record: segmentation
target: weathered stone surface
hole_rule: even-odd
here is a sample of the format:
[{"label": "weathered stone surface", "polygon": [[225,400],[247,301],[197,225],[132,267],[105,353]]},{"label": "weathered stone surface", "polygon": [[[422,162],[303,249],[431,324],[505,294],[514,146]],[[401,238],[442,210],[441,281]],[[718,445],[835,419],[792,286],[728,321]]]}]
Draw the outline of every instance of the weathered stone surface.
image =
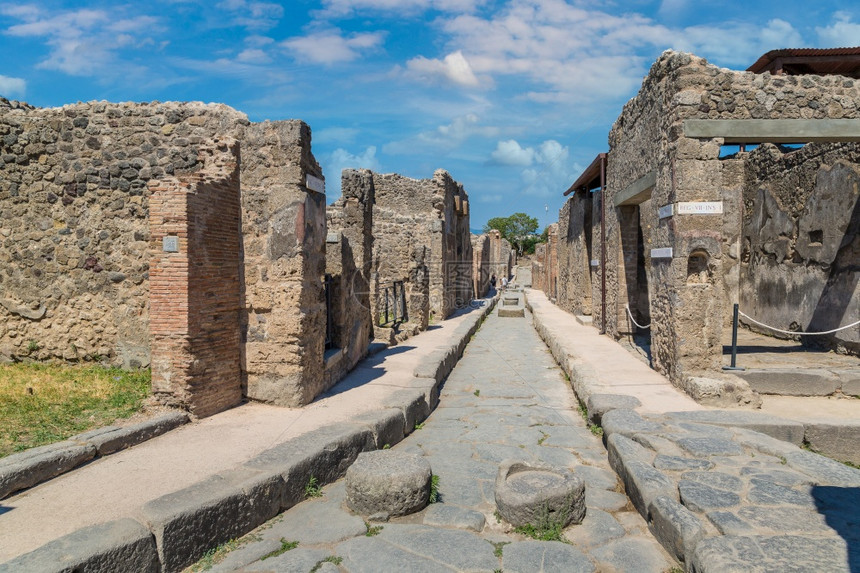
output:
[{"label": "weathered stone surface", "polygon": [[840,461],[847,461],[856,464],[860,464],[860,450],[857,446],[860,441],[860,422],[854,420],[837,423],[805,423],[805,440],[809,447],[817,452]]},{"label": "weathered stone surface", "polygon": [[587,516],[591,511],[593,507],[602,510],[610,512],[618,511],[624,508],[628,505],[629,501],[626,495],[613,491],[603,490],[591,487],[586,487],[586,505],[588,509]]},{"label": "weathered stone surface", "polygon": [[764,532],[803,534],[821,535],[833,533],[827,522],[827,516],[821,514],[814,510],[795,507],[761,506],[745,505],[736,511],[737,517],[749,524],[759,533]]},{"label": "weathered stone surface", "polygon": [[621,408],[617,408],[605,413],[601,420],[604,431],[604,435],[610,436],[616,433],[631,437],[635,434],[641,432],[658,432],[661,428],[660,424],[643,419],[641,415],[632,410]]},{"label": "weathered stone surface", "polygon": [[656,469],[663,470],[677,471],[700,470],[707,470],[714,466],[713,462],[706,460],[691,458],[686,458],[675,456],[670,456],[659,454],[655,457],[653,464]]},{"label": "weathered stone surface", "polygon": [[366,533],[366,528],[363,518],[350,513],[343,504],[345,496],[345,485],[341,481],[324,490],[323,498],[314,502],[310,500],[299,504],[283,513],[279,521],[261,533],[263,539],[298,541],[302,546],[335,543]]},{"label": "weathered stone surface", "polygon": [[560,522],[562,526],[581,522],[586,513],[585,498],[585,486],[583,481],[566,469],[559,469],[543,464],[511,460],[501,463],[495,484],[495,499],[497,508],[502,517],[514,526],[520,526],[528,524],[536,525],[547,519]]},{"label": "weathered stone surface", "polygon": [[717,471],[689,471],[681,475],[681,479],[698,482],[715,488],[727,491],[738,492],[742,490],[743,486],[742,480],[732,475]]},{"label": "weathered stone surface", "polygon": [[793,444],[770,436],[760,432],[743,429],[737,429],[735,433],[735,441],[744,446],[754,448],[763,453],[774,456],[782,456],[790,452],[794,452],[798,451],[797,446]]},{"label": "weathered stone surface", "polygon": [[276,515],[283,505],[285,485],[280,475],[272,475],[250,470],[233,470],[211,477],[191,486],[148,502],[141,508],[141,513],[155,537],[160,562],[166,571],[178,571],[199,559],[208,550],[220,544],[242,535]]},{"label": "weathered stone surface", "polygon": [[498,568],[498,560],[493,553],[493,546],[473,533],[461,530],[439,529],[418,525],[404,525],[386,524],[378,535],[371,537],[361,536],[339,544],[334,549],[335,554],[343,557],[342,566],[348,571],[358,573],[376,573],[380,571],[405,571],[427,573],[448,569],[455,571],[492,571]]},{"label": "weathered stone surface", "polygon": [[512,318],[521,317],[525,316],[523,308],[516,308],[512,309],[510,308],[500,307],[497,312],[499,317]]},{"label": "weathered stone surface", "polygon": [[188,422],[188,415],[183,412],[171,412],[143,422],[122,428],[117,429],[116,431],[91,437],[87,441],[95,446],[99,455],[106,455],[135,445],[165,433]]},{"label": "weathered stone surface", "polygon": [[591,551],[591,555],[598,563],[598,571],[613,571],[621,573],[662,573],[670,569],[674,564],[665,557],[658,543],[650,537],[630,536],[612,541]]},{"label": "weathered stone surface", "polygon": [[678,485],[681,500],[685,506],[696,512],[703,512],[714,509],[729,508],[738,506],[741,502],[741,498],[736,494],[732,492],[726,491],[698,482],[682,479]]},{"label": "weathered stone surface", "polygon": [[404,437],[406,433],[406,421],[403,412],[399,409],[393,408],[389,408],[384,410],[376,410],[353,417],[351,421],[357,424],[364,425],[370,428],[375,439],[377,449],[382,449],[386,446],[392,446],[400,442]]},{"label": "weathered stone surface", "polygon": [[840,379],[829,371],[822,369],[782,369],[770,368],[765,370],[753,369],[738,372],[737,375],[746,380],[755,391],[764,394],[772,394],[790,396],[830,396],[840,387]]},{"label": "weathered stone surface", "polygon": [[27,488],[62,474],[95,457],[96,449],[93,445],[70,442],[61,442],[32,453],[22,452],[0,462],[0,499],[16,491]]},{"label": "weathered stone surface", "polygon": [[480,512],[455,506],[447,505],[443,503],[438,503],[430,506],[425,512],[423,521],[424,525],[442,527],[447,527],[459,529],[465,529],[477,532],[481,532],[486,522],[485,516]]},{"label": "weathered stone surface", "polygon": [[795,421],[781,418],[760,412],[741,410],[703,410],[705,411],[682,412],[674,412],[666,415],[670,419],[680,421],[688,421],[732,428],[743,428],[764,434],[780,440],[798,445],[803,442],[803,424]]},{"label": "weathered stone surface", "polygon": [[23,555],[0,565],[0,572],[7,573],[27,572],[60,573],[71,573],[79,571],[98,573],[105,573],[117,571],[132,571],[144,573],[158,573],[161,569],[159,564],[155,541],[149,530],[133,519],[122,519],[81,529],[53,541],[32,552]]},{"label": "weathered stone surface", "polygon": [[738,407],[759,408],[762,402],[761,398],[750,386],[746,381],[735,376],[716,373],[710,376],[690,376],[683,379],[682,387],[691,397],[701,404],[712,407]]},{"label": "weathered stone surface", "polygon": [[603,545],[609,541],[626,535],[626,530],[612,515],[604,511],[590,507],[581,524],[566,529],[563,534],[566,539],[577,547],[588,548]]},{"label": "weathered stone surface", "polygon": [[725,456],[739,455],[743,453],[743,449],[737,444],[729,440],[717,438],[683,438],[676,440],[679,446],[696,457]]},{"label": "weathered stone surface", "polygon": [[374,436],[370,430],[364,427],[348,423],[340,423],[323,427],[285,442],[261,453],[244,464],[249,469],[280,472],[287,484],[282,509],[286,509],[293,506],[304,498],[304,489],[312,476],[321,485],[329,483],[343,476],[348,468],[361,452],[373,450],[375,446]]},{"label": "weathered stone surface", "polygon": [[815,453],[803,451],[798,451],[785,454],[785,458],[789,466],[814,478],[822,485],[836,485],[844,487],[860,487],[860,470],[850,467]]},{"label": "weathered stone surface", "polygon": [[356,460],[346,472],[347,505],[353,510],[362,515],[369,515],[384,512],[392,516],[406,515],[421,510],[427,505],[430,491],[431,468],[426,459],[414,455],[388,450],[360,453]]},{"label": "weathered stone surface", "polygon": [[407,435],[413,431],[415,425],[425,420],[431,411],[430,405],[425,392],[417,389],[404,389],[394,393],[387,399],[382,402],[381,406],[386,407],[392,407],[401,409],[405,418],[405,430]]},{"label": "weathered stone surface", "polygon": [[624,480],[627,493],[634,506],[643,518],[649,520],[649,509],[652,502],[658,497],[663,496],[678,500],[678,490],[674,482],[652,466],[639,460],[632,460],[624,464],[626,475]]},{"label": "weathered stone surface", "polygon": [[754,527],[742,520],[731,511],[712,511],[706,513],[707,518],[717,529],[722,535],[749,535],[755,533]]},{"label": "weathered stone surface", "polygon": [[586,404],[590,423],[600,425],[603,415],[610,410],[622,408],[632,410],[637,407],[641,406],[641,402],[636,398],[632,396],[613,394],[592,394],[588,399]]},{"label": "weathered stone surface", "polygon": [[[243,572],[254,573],[270,573],[274,571],[284,571],[289,572],[310,571],[318,564],[325,559],[331,556],[330,552],[324,549],[297,547],[280,555],[268,558],[246,566],[241,569]],[[321,568],[316,571],[321,571]]]},{"label": "weathered stone surface", "polygon": [[847,572],[852,571],[856,561],[849,553],[844,541],[837,537],[823,538],[788,536],[769,537],[765,536],[722,536],[709,538],[700,542],[696,549],[692,563],[694,571],[705,573],[720,573],[734,571],[804,571],[815,572],[820,571]]},{"label": "weathered stone surface", "polygon": [[525,541],[512,543],[504,546],[502,554],[502,568],[505,572],[516,573],[547,573],[559,571],[574,573],[590,573],[598,570],[583,553],[573,546],[555,541]]},{"label": "weathered stone surface", "polygon": [[753,503],[765,505],[795,505],[816,508],[815,498],[807,491],[797,491],[788,487],[776,484],[766,479],[752,478],[750,481],[750,487],[747,497]]},{"label": "weathered stone surface", "polygon": [[700,519],[682,505],[673,499],[661,496],[656,498],[651,504],[649,509],[651,517],[651,529],[655,536],[661,543],[679,561],[690,563],[696,544],[706,536],[706,531]]},{"label": "weathered stone surface", "polygon": [[626,466],[630,461],[637,460],[650,464],[655,457],[654,453],[627,437],[619,433],[609,435],[607,442],[607,450],[610,465],[622,480],[626,482]]}]

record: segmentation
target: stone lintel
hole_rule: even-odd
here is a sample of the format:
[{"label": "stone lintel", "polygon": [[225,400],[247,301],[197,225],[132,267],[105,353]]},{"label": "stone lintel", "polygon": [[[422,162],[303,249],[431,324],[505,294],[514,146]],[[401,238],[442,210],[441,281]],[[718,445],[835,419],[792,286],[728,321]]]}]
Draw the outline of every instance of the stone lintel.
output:
[{"label": "stone lintel", "polygon": [[749,143],[788,143],[860,141],[860,119],[746,119],[724,120],[701,120],[689,119],[684,122],[684,133],[687,138],[723,138],[725,144]]},{"label": "stone lintel", "polygon": [[653,171],[637,180],[626,188],[615,194],[614,201],[615,206],[637,205],[649,199],[651,195],[651,191],[656,184],[657,175],[656,171]]}]

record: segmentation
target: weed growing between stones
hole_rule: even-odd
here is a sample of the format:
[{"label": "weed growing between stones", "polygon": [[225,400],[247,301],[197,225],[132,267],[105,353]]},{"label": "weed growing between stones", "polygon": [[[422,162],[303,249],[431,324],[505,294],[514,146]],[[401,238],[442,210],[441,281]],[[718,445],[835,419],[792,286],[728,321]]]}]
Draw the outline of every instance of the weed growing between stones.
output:
[{"label": "weed growing between stones", "polygon": [[604,432],[602,427],[596,424],[590,424],[589,426],[589,430],[590,430],[592,434],[598,437],[602,437]]},{"label": "weed growing between stones", "polygon": [[495,542],[489,541],[494,548],[494,555],[498,558],[502,558],[503,549],[504,545],[510,544],[512,542],[501,541],[503,542]]},{"label": "weed growing between stones", "polygon": [[310,570],[310,573],[317,573],[324,563],[329,562],[339,566],[342,562],[342,557],[336,556],[330,556],[317,562],[315,566]]},{"label": "weed growing between stones", "polygon": [[540,433],[543,435],[538,439],[537,444],[541,446],[544,442],[549,436],[549,434],[541,430],[540,429]]},{"label": "weed growing between stones", "polygon": [[587,408],[585,404],[581,400],[577,399],[578,406],[578,410],[583,419],[586,423],[589,429],[592,434],[598,437],[602,437],[604,432],[601,426],[597,424],[590,423]]},{"label": "weed growing between stones", "polygon": [[480,395],[480,389],[476,389],[473,394],[475,395],[473,396],[479,397]]},{"label": "weed growing between stones", "polygon": [[251,533],[241,538],[233,539],[207,551],[199,561],[185,570],[188,573],[198,573],[209,570],[215,565],[224,560],[229,553],[246,545],[252,542],[260,541],[262,537],[255,533]]},{"label": "weed growing between stones", "polygon": [[288,541],[284,538],[279,539],[281,543],[281,547],[267,554],[260,558],[261,561],[269,558],[278,556],[286,552],[296,548],[300,543],[297,541]]},{"label": "weed growing between stones", "polygon": [[387,450],[391,448],[391,445],[387,443],[385,444],[384,445],[382,449],[384,450]]},{"label": "weed growing between stones", "polygon": [[380,525],[372,526],[367,522],[365,522],[366,530],[365,536],[372,537],[378,535],[384,527]]},{"label": "weed growing between stones", "polygon": [[414,430],[422,430],[425,424],[424,422],[416,422],[414,426]]},{"label": "weed growing between stones", "polygon": [[317,498],[323,496],[322,488],[317,479],[313,475],[309,478],[308,482],[304,488],[304,492],[305,498]]},{"label": "weed growing between stones", "polygon": [[496,523],[501,523],[502,519],[501,515],[497,509],[493,514],[496,520]]},{"label": "weed growing between stones", "polygon": [[556,541],[567,542],[562,536],[564,525],[568,518],[568,509],[566,508],[554,513],[549,510],[548,506],[544,505],[541,508],[537,516],[537,523],[533,524],[529,523],[524,525],[515,527],[513,531],[537,540],[544,541]]},{"label": "weed growing between stones", "polygon": [[439,476],[435,474],[431,474],[430,490],[429,495],[429,503],[431,504],[439,502],[441,499],[438,489],[439,485]]},{"label": "weed growing between stones", "polygon": [[40,346],[38,342],[33,340],[30,340],[27,345],[27,348],[28,354],[31,354],[38,351],[40,348]]},{"label": "weed growing between stones", "polygon": [[[810,445],[808,441],[804,440],[802,444],[801,443],[801,448],[807,451],[833,459],[845,465],[854,469],[860,469],[860,465],[850,461],[843,460],[839,460],[825,454],[817,450]],[[782,462],[784,464],[788,462]]]}]

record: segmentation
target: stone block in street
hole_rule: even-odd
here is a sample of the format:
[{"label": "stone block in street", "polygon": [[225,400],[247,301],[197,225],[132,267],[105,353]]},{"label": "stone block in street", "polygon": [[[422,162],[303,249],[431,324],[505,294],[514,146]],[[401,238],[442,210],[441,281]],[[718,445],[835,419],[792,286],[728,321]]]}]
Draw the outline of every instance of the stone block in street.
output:
[{"label": "stone block in street", "polygon": [[470,530],[477,532],[481,532],[486,522],[485,516],[480,512],[456,506],[448,505],[441,503],[437,503],[429,506],[425,512],[423,520],[424,525]]},{"label": "stone block in street", "polygon": [[697,512],[704,512],[715,509],[733,508],[740,505],[741,499],[737,494],[694,481],[682,479],[678,485],[681,502],[690,509]]},{"label": "stone block in street", "polygon": [[676,456],[670,456],[659,454],[655,457],[653,464],[656,469],[674,471],[705,470],[712,468],[715,465],[711,461],[693,458],[687,458]]},{"label": "stone block in street", "polygon": [[805,441],[811,449],[836,460],[849,462],[860,465],[860,421],[854,420],[843,420],[838,423],[817,422],[806,424]]},{"label": "stone block in street", "polygon": [[664,573],[669,570],[675,565],[665,554],[659,544],[652,537],[632,536],[628,536],[624,538],[612,541],[591,551],[591,555],[598,563],[598,570],[622,573]]},{"label": "stone block in street", "polygon": [[498,310],[498,317],[509,318],[523,317],[525,316],[523,308],[510,308],[500,307]]},{"label": "stone block in street", "polygon": [[721,438],[700,438],[693,437],[689,438],[681,438],[677,440],[679,446],[694,456],[702,458],[713,456],[730,456],[741,455],[743,452],[743,448],[733,441]]},{"label": "stone block in street", "polygon": [[370,428],[375,440],[377,449],[382,449],[386,446],[392,446],[398,443],[404,438],[406,433],[405,418],[403,412],[397,408],[389,408],[381,410],[375,410],[353,417],[351,421],[361,425],[365,425]]},{"label": "stone block in street", "polygon": [[787,396],[831,396],[841,385],[841,381],[837,376],[825,369],[811,369],[805,368],[777,369],[770,368],[766,369],[748,369],[744,371],[738,371],[736,375],[747,381],[752,389],[762,394],[771,394]]},{"label": "stone block in street", "polygon": [[98,455],[107,455],[128,448],[165,433],[188,422],[189,418],[185,412],[171,412],[130,426],[119,428],[114,431],[91,437],[87,441],[96,447]]},{"label": "stone block in street", "polygon": [[636,397],[632,396],[617,394],[607,394],[597,393],[588,397],[586,405],[587,407],[589,422],[600,425],[603,415],[610,410],[622,408],[632,410],[642,405]]},{"label": "stone block in street", "polygon": [[10,456],[0,464],[0,499],[14,492],[36,485],[66,472],[94,458],[96,454],[96,448],[90,444],[83,444],[67,441],[42,448],[38,448],[37,452],[24,452]]},{"label": "stone block in street", "polygon": [[643,518],[649,521],[649,509],[651,504],[657,497],[664,496],[678,500],[678,489],[674,482],[661,472],[645,462],[638,460],[632,460],[624,464],[625,472],[625,488],[634,506]]},{"label": "stone block in street", "polygon": [[117,571],[131,571],[143,573],[158,573],[160,569],[155,541],[148,529],[133,519],[121,519],[114,521],[84,528],[50,542],[35,550],[0,565],[0,573],[36,572],[43,573],[63,573],[81,571],[97,573],[107,573]]},{"label": "stone block in street", "polygon": [[657,432],[661,430],[662,426],[655,422],[646,420],[639,414],[633,410],[621,408],[617,408],[605,413],[602,417],[601,424],[607,437],[617,433],[629,437],[641,432]]},{"label": "stone block in street", "polygon": [[501,463],[495,484],[495,500],[498,511],[505,520],[515,526],[531,524],[536,526],[541,523],[558,521],[563,528],[572,523],[580,523],[585,515],[585,483],[567,469],[554,468],[545,464],[511,460]]},{"label": "stone block in street", "polygon": [[563,534],[564,538],[577,547],[587,548],[600,546],[612,540],[625,536],[627,532],[624,528],[610,513],[589,507],[588,511],[581,524],[566,529]]},{"label": "stone block in street", "polygon": [[502,556],[502,570],[508,573],[523,573],[561,571],[572,573],[596,573],[597,569],[594,565],[580,550],[570,545],[555,541],[525,541],[515,542],[504,546]]},{"label": "stone block in street", "polygon": [[419,511],[427,505],[430,492],[431,470],[429,462],[423,457],[391,450],[378,450],[359,454],[346,473],[346,503],[352,510],[362,515],[373,515],[379,513],[385,513],[392,517],[406,515]]},{"label": "stone block in street", "polygon": [[709,410],[667,413],[666,418],[675,421],[688,421],[726,427],[734,429],[743,428],[764,434],[783,441],[798,445],[803,442],[803,424],[796,421],[778,417],[756,411],[734,409],[736,410]]},{"label": "stone block in street", "polygon": [[784,456],[787,463],[791,468],[802,472],[814,478],[819,484],[846,487],[860,487],[860,470],[848,466],[820,455],[802,450],[794,451]]},{"label": "stone block in street", "polygon": [[769,536],[721,536],[708,538],[700,542],[696,548],[692,564],[694,571],[704,573],[723,573],[733,571],[797,571],[845,573],[855,570],[858,560],[848,550],[844,541],[840,537]]},{"label": "stone block in street", "polygon": [[689,563],[697,543],[706,536],[706,531],[703,523],[699,518],[674,499],[661,496],[655,499],[650,506],[651,524],[651,530],[664,547],[679,561]]}]

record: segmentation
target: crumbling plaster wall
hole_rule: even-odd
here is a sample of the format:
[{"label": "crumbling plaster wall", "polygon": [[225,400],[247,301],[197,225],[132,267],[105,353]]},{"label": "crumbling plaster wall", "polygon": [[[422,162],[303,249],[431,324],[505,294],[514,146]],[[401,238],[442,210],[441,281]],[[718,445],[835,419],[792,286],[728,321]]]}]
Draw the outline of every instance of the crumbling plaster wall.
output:
[{"label": "crumbling plaster wall", "polygon": [[[654,63],[637,96],[627,103],[609,135],[610,153],[607,174],[606,220],[607,240],[607,332],[620,335],[626,295],[625,261],[622,255],[622,225],[634,207],[615,207],[613,197],[653,171],[657,180],[650,194],[650,204],[641,203],[639,217],[643,235],[650,303],[652,359],[656,369],[669,375],[676,384],[697,371],[719,369],[722,352],[721,336],[727,313],[723,259],[739,252],[737,228],[728,237],[725,232],[728,218],[738,219],[731,205],[737,205],[738,186],[723,187],[723,161],[719,158],[722,139],[693,139],[684,135],[685,119],[776,119],[793,118],[816,119],[857,117],[858,82],[844,77],[781,77],[720,69],[690,54],[666,52]],[[663,206],[681,201],[696,202],[724,201],[724,215],[681,215],[659,218],[657,211]],[[649,259],[653,248],[673,248],[672,257]],[[738,165],[730,161],[724,164],[736,170]]]},{"label": "crumbling plaster wall", "polygon": [[[231,382],[252,398],[293,405],[311,400],[322,362],[322,341],[315,338],[324,317],[319,276],[323,269],[324,197],[305,188],[306,174],[323,176],[310,151],[310,129],[300,121],[250,124],[245,115],[223,105],[172,102],[144,104],[93,102],[42,110],[0,99],[0,235],[4,244],[0,254],[0,349],[7,357],[68,360],[97,359],[128,367],[147,366],[151,360],[149,270],[162,245],[153,243],[149,225],[151,186],[193,184],[193,175],[203,169],[208,150],[217,137],[239,140],[241,149],[230,147],[239,168],[242,222],[234,229],[243,263],[230,270],[237,295],[240,327],[242,376]],[[218,271],[231,265],[205,255],[189,263]],[[208,229],[215,236],[225,229]]]},{"label": "crumbling plaster wall", "polygon": [[[813,143],[795,151],[783,152],[777,146],[766,144],[746,155],[740,282],[740,305],[742,310],[759,321],[783,330],[828,331],[860,320],[860,213],[860,143],[818,144]],[[800,337],[803,343],[860,355],[860,328],[856,327],[825,336]],[[760,327],[742,318],[750,328],[779,337],[786,336]]]}]

